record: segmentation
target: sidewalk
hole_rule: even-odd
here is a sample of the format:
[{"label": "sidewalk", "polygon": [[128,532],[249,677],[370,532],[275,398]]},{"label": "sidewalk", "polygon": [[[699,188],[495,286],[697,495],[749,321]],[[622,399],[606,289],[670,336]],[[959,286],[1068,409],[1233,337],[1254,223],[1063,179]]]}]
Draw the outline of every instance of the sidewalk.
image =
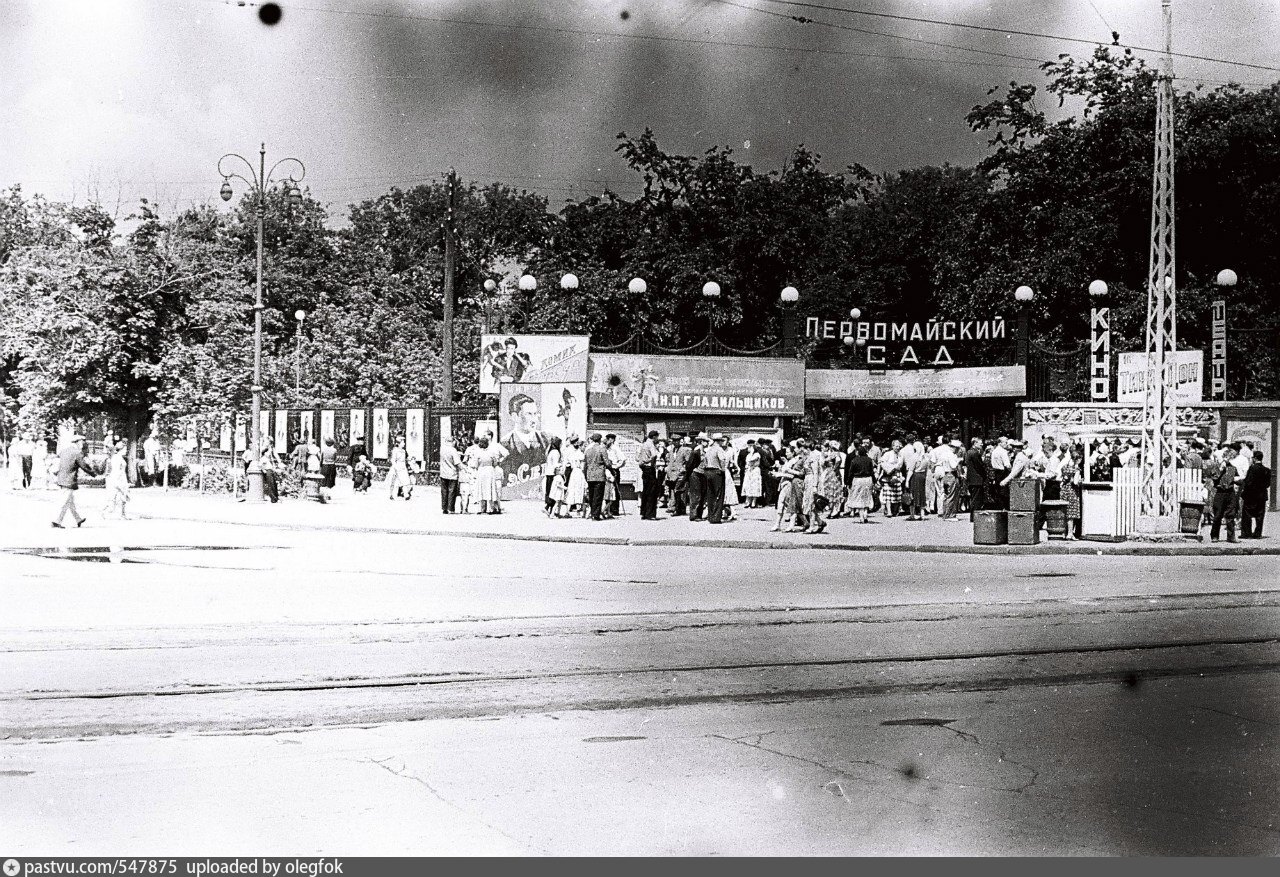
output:
[{"label": "sidewalk", "polygon": [[[972,528],[966,515],[950,522],[932,518],[919,523],[873,516],[870,525],[844,518],[830,522],[824,535],[771,533],[774,515],[766,510],[737,510],[741,519],[717,526],[680,517],[651,522],[639,520],[636,502],[625,504],[626,515],[615,520],[549,519],[543,513],[541,504],[533,501],[506,501],[502,515],[442,515],[436,488],[417,488],[412,501],[389,500],[381,490],[353,496],[349,483],[340,481],[334,501],[325,505],[299,499],[284,499],[278,504],[251,505],[237,502],[228,495],[203,495],[183,490],[135,489],[131,496],[131,514],[142,522],[212,523],[313,530],[360,531],[418,535],[617,545],[763,549],[817,549],[855,551],[909,551],[999,555],[1048,554],[1177,556],[1182,555],[1280,555],[1280,539],[1245,540],[1239,544],[1191,540],[1171,543],[1116,543],[1052,540],[1033,546],[981,546],[972,544]],[[101,490],[83,489],[82,511],[92,515],[83,530],[52,531],[47,522],[56,509],[56,492],[0,491],[0,544],[88,544],[102,528],[143,530],[137,523],[102,521],[91,514],[101,505]],[[1269,513],[1263,533],[1280,533],[1280,514]]]}]

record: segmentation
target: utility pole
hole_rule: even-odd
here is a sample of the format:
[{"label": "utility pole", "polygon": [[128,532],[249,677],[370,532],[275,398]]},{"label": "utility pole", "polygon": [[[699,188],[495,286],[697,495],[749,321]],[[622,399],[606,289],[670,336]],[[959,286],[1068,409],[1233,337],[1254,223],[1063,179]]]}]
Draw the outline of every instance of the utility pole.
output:
[{"label": "utility pole", "polygon": [[1139,530],[1148,533],[1170,533],[1178,531],[1177,485],[1176,322],[1174,155],[1174,109],[1171,0],[1162,0],[1164,51],[1161,73],[1157,80],[1157,103],[1146,334],[1147,383],[1143,409],[1142,482]]},{"label": "utility pole", "polygon": [[456,174],[451,168],[447,183],[447,204],[444,233],[445,239],[445,258],[443,292],[442,385],[442,404],[446,406],[452,405],[454,400],[453,380],[454,352],[454,294],[456,249],[455,206]]}]

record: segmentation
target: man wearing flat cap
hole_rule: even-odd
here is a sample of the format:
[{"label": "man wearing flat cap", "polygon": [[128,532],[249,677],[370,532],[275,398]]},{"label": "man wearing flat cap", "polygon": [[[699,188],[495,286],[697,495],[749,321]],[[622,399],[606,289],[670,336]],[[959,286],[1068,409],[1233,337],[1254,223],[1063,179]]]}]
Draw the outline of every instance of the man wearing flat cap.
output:
[{"label": "man wearing flat cap", "polygon": [[723,522],[725,492],[725,479],[730,460],[730,454],[727,438],[722,434],[716,433],[711,436],[711,443],[704,453],[705,485],[707,500],[708,522],[714,524],[719,524]]},{"label": "man wearing flat cap", "polygon": [[83,451],[84,436],[76,433],[67,444],[59,451],[57,483],[62,492],[62,504],[57,517],[51,524],[54,528],[62,529],[65,515],[69,511],[78,528],[86,521],[78,512],[75,502],[78,488],[78,478],[81,471],[92,477],[98,473],[84,460]]}]

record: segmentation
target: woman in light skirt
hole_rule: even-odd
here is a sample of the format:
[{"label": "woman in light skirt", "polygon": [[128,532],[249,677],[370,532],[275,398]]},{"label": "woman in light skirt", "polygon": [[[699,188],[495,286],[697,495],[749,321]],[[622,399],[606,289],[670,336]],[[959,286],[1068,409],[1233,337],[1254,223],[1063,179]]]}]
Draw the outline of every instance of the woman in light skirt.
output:
[{"label": "woman in light skirt", "polygon": [[103,518],[117,517],[122,520],[128,520],[127,505],[129,498],[129,486],[126,455],[127,443],[122,440],[116,443],[112,454],[107,461],[105,482],[106,492],[106,500],[102,513]]}]

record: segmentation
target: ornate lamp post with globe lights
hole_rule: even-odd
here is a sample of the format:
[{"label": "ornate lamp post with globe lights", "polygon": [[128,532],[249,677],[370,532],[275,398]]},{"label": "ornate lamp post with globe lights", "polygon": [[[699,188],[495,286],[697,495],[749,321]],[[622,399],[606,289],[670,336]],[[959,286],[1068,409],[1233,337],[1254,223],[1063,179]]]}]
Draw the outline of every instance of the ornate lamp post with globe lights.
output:
[{"label": "ornate lamp post with globe lights", "polygon": [[781,329],[781,350],[784,357],[791,357],[795,355],[797,333],[796,320],[796,306],[801,294],[795,286],[786,286],[780,292],[779,299],[782,310]]},{"label": "ornate lamp post with globe lights", "polygon": [[1018,337],[1016,349],[1016,363],[1025,367],[1029,366],[1030,330],[1030,305],[1035,296],[1034,290],[1029,286],[1021,285],[1014,291],[1014,297],[1018,305],[1018,312],[1017,323]]},{"label": "ornate lamp post with globe lights", "polygon": [[300,396],[300,392],[302,361],[302,345],[303,341],[302,328],[307,315],[306,311],[302,309],[295,310],[295,318],[297,322],[296,331],[295,372],[295,396]]},{"label": "ornate lamp post with globe lights", "polygon": [[[1213,300],[1211,304],[1211,329],[1212,333],[1210,399],[1226,400],[1227,381],[1226,298],[1220,297]],[[1238,280],[1236,272],[1231,269],[1223,269],[1216,275],[1216,283],[1220,290],[1220,295],[1225,295],[1226,289],[1235,286]]]},{"label": "ornate lamp post with globe lights", "polygon": [[[265,144],[261,144],[259,166],[256,172],[249,160],[238,154],[229,153],[218,159],[217,170],[224,180],[219,193],[223,201],[230,201],[234,193],[229,180],[233,177],[247,183],[256,194],[257,241],[256,254],[256,289],[254,309],[254,357],[251,420],[251,460],[246,472],[247,482],[246,499],[250,502],[262,502],[264,498],[261,464],[261,384],[263,285],[263,243],[266,208],[266,189],[280,165],[291,163],[298,165],[296,176],[292,169],[282,182],[290,205],[296,207],[302,205],[302,193],[297,184],[305,178],[306,168],[298,158],[285,158],[275,163],[269,171],[265,169]],[[248,177],[235,170],[224,170],[224,163],[231,168],[236,168],[235,161],[241,162],[248,173]]]}]

